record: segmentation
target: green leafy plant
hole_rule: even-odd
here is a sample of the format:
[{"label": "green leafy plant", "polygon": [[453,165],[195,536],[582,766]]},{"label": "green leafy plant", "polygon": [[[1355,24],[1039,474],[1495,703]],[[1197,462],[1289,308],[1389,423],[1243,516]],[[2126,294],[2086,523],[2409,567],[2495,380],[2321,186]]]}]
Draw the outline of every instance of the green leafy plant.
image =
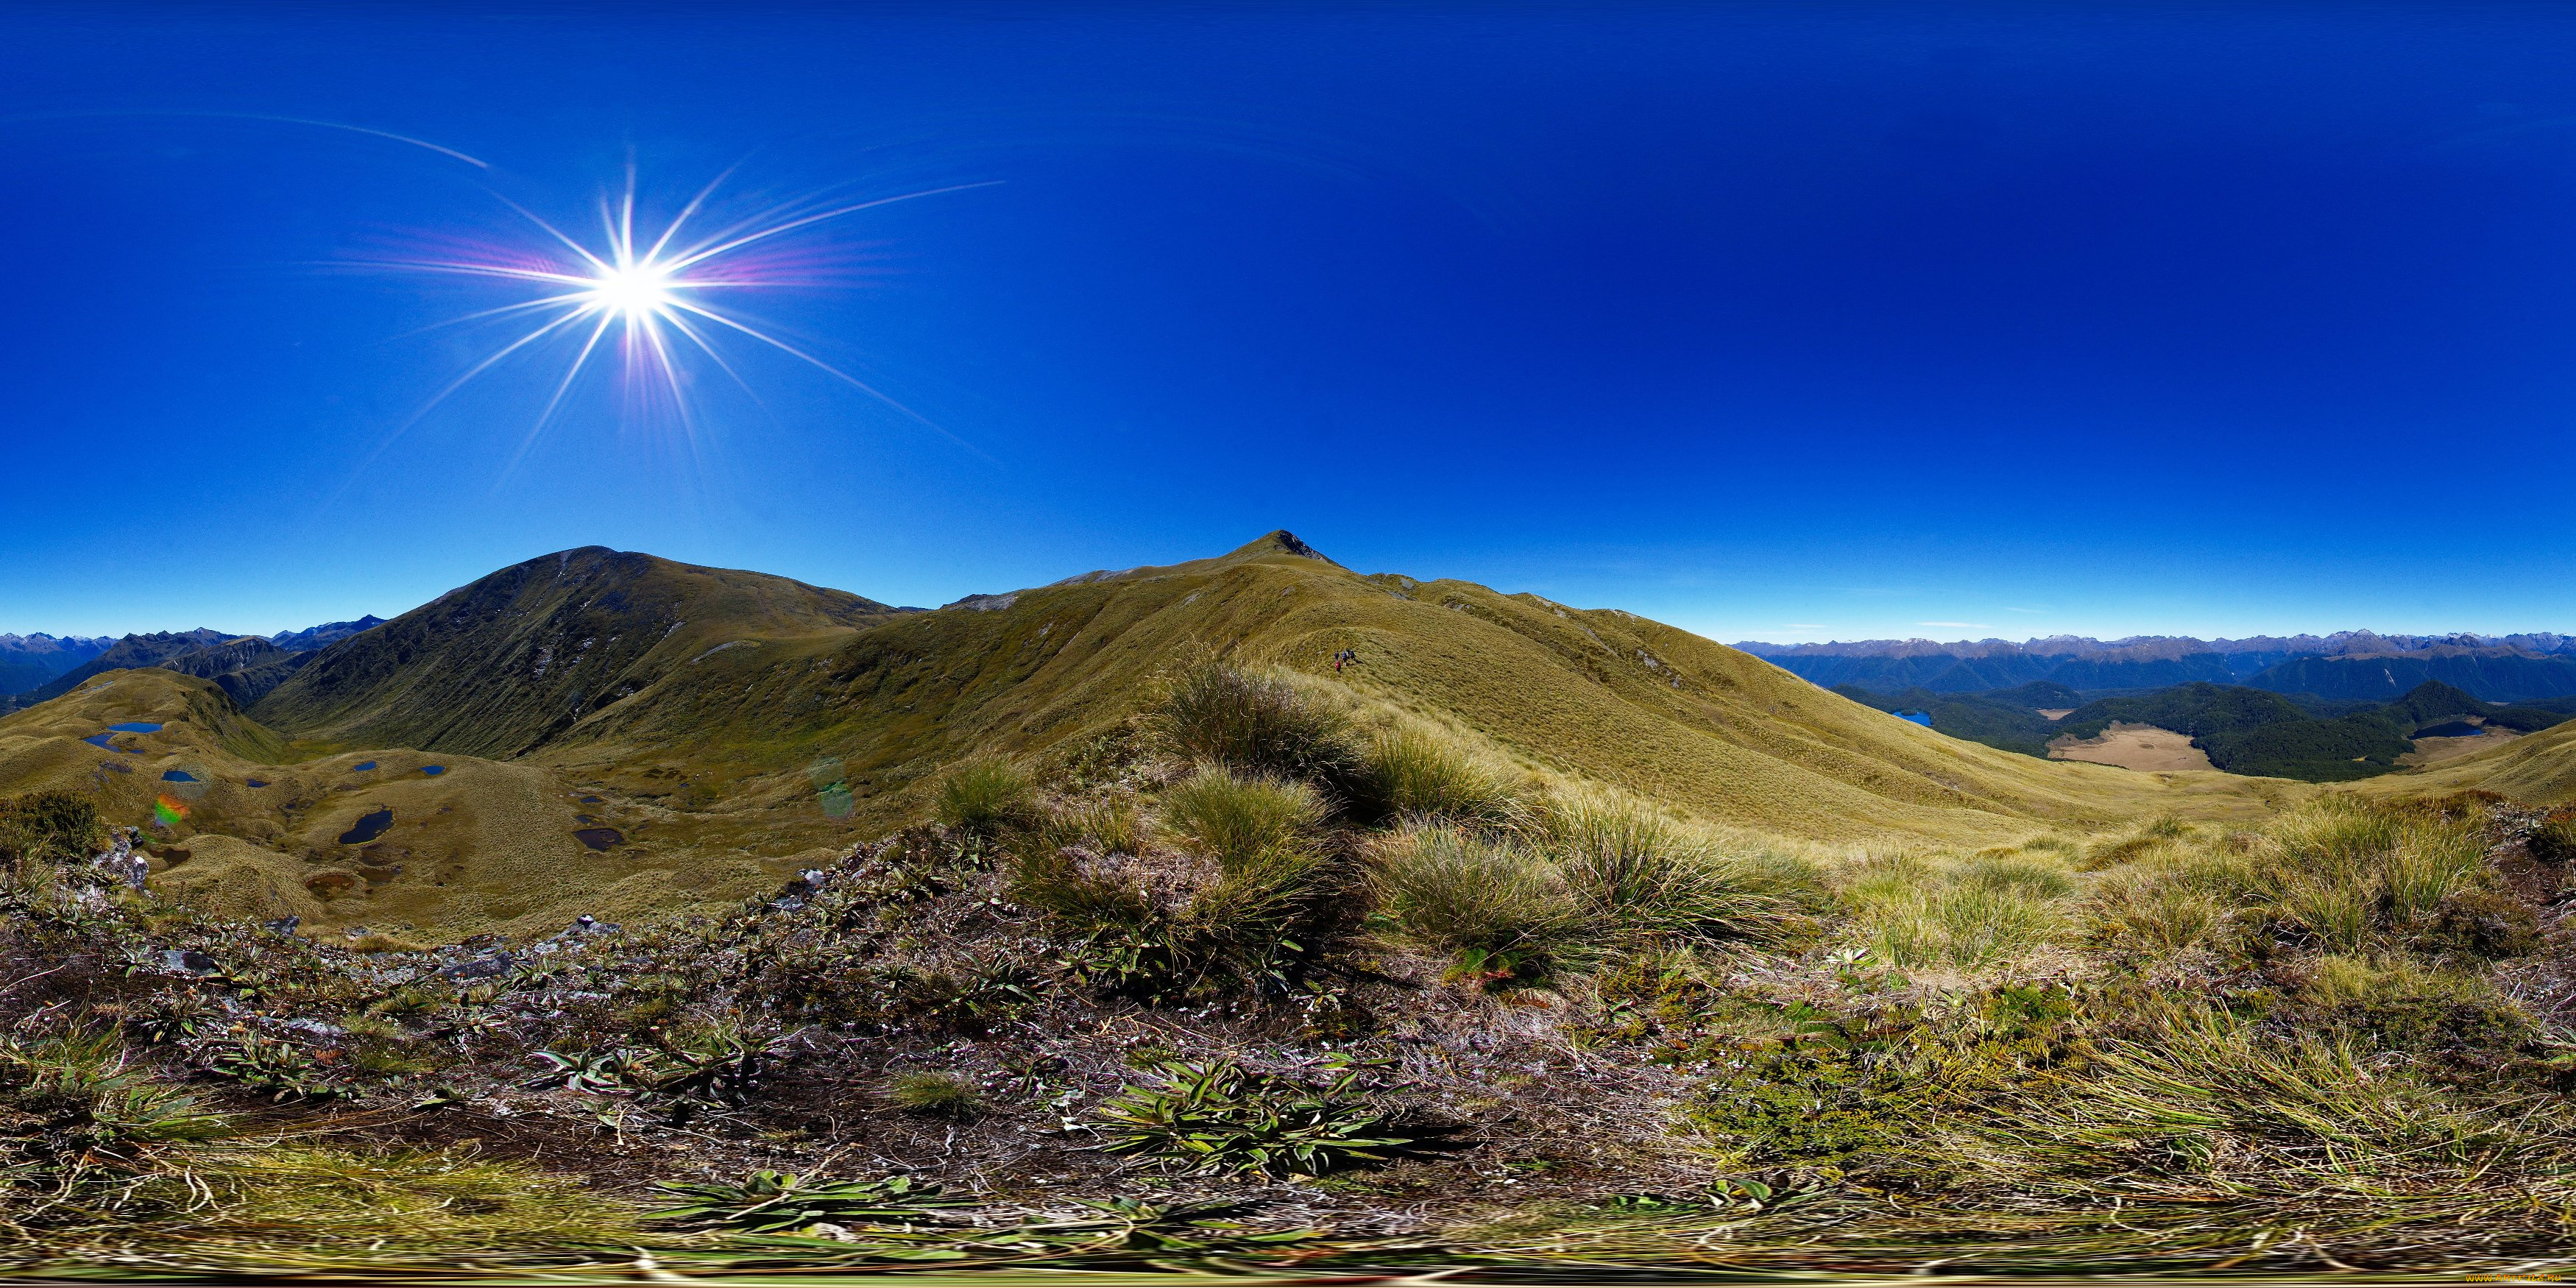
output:
[{"label": "green leafy plant", "polygon": [[646,1219],[692,1228],[719,1228],[751,1233],[792,1232],[825,1222],[844,1225],[916,1221],[931,1210],[969,1206],[968,1202],[944,1198],[942,1186],[899,1175],[872,1181],[825,1181],[761,1168],[739,1183],[664,1184],[658,1187],[679,1200],[675,1206],[648,1214]]},{"label": "green leafy plant", "polygon": [[210,1047],[203,1058],[206,1069],[252,1089],[270,1092],[272,1101],[339,1098],[354,1094],[352,1089],[335,1079],[330,1070],[299,1044],[248,1031],[230,1034]]},{"label": "green leafy plant", "polygon": [[1094,1122],[1109,1136],[1106,1152],[1154,1156],[1200,1173],[1252,1172],[1314,1176],[1360,1164],[1381,1162],[1417,1144],[1414,1138],[1389,1135],[1390,1118],[1371,1106],[1357,1085],[1357,1070],[1344,1068],[1326,1085],[1317,1089],[1285,1076],[1246,1070],[1231,1061],[1169,1061],[1157,1067],[1166,1080],[1153,1087],[1130,1086],[1098,1108]]}]

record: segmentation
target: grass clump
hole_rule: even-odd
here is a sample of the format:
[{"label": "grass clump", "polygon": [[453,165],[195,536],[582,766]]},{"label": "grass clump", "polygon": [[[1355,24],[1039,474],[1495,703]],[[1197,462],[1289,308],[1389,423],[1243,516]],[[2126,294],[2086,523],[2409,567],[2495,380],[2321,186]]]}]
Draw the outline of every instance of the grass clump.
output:
[{"label": "grass clump", "polygon": [[972,1081],[952,1073],[931,1071],[900,1074],[890,1080],[886,1093],[888,1101],[903,1110],[928,1116],[962,1120],[975,1117],[983,1107],[978,1089]]},{"label": "grass clump", "polygon": [[1527,830],[1533,845],[1553,863],[1576,900],[1594,917],[1614,927],[1684,933],[1711,939],[1764,937],[1778,930],[1790,906],[1782,897],[1794,880],[1780,870],[1764,871],[1729,857],[1709,838],[1652,810],[1604,795],[1578,793],[1549,800]]},{"label": "grass clump", "polygon": [[1321,1088],[1220,1060],[1205,1062],[1170,1061],[1157,1066],[1165,1080],[1151,1087],[1128,1086],[1100,1107],[1094,1121],[1108,1137],[1104,1151],[1154,1157],[1193,1173],[1254,1172],[1275,1175],[1317,1176],[1358,1165],[1382,1162],[1417,1142],[1393,1134],[1388,1116],[1372,1107],[1358,1089],[1356,1071],[1345,1068]]},{"label": "grass clump", "polygon": [[1912,968],[1943,966],[1974,969],[2019,957],[2047,942],[2065,922],[2065,904],[2077,886],[2072,873],[2056,856],[2039,853],[1980,855],[1960,859],[1901,852],[1868,858],[1849,878],[1842,893],[1855,932],[1876,958],[1894,966]]},{"label": "grass clump", "polygon": [[1365,776],[1375,802],[1389,813],[1406,817],[1444,819],[1465,824],[1493,824],[1505,822],[1515,813],[1518,803],[1503,776],[1485,767],[1453,742],[1421,731],[1407,729],[1377,734],[1368,747]]},{"label": "grass clump", "polygon": [[1033,824],[1040,818],[1034,782],[1026,772],[1004,760],[970,761],[949,773],[941,783],[934,811],[939,821],[950,828],[977,834],[993,834]]},{"label": "grass clump", "polygon": [[1272,774],[1341,787],[1356,778],[1362,762],[1346,718],[1303,695],[1282,679],[1250,673],[1225,663],[1208,661],[1187,670],[1152,714],[1151,726],[1166,749],[1189,760],[1218,762],[1244,771]]},{"label": "grass clump", "polygon": [[1068,924],[1085,941],[1077,971],[1112,990],[1148,1000],[1174,999],[1244,986],[1285,984],[1290,964],[1310,952],[1306,929],[1324,914],[1322,899],[1332,884],[1334,866],[1318,832],[1326,811],[1316,791],[1303,783],[1276,777],[1248,776],[1210,763],[1170,790],[1162,801],[1163,829],[1181,849],[1109,854],[1081,845],[1029,845],[1015,857],[1010,883],[1014,899]]},{"label": "grass clump", "polygon": [[1497,978],[1542,976],[1585,952],[1597,930],[1556,866],[1516,840],[1435,825],[1414,827],[1386,839],[1379,847],[1374,872],[1377,902],[1399,936],[1417,946],[1452,958],[1461,971]]},{"label": "grass clump", "polygon": [[1210,764],[1164,794],[1161,812],[1165,828],[1197,852],[1214,859],[1230,874],[1274,867],[1298,868],[1311,864],[1317,856],[1313,836],[1322,825],[1327,810],[1313,789],[1302,782],[1263,776],[1244,777]]}]

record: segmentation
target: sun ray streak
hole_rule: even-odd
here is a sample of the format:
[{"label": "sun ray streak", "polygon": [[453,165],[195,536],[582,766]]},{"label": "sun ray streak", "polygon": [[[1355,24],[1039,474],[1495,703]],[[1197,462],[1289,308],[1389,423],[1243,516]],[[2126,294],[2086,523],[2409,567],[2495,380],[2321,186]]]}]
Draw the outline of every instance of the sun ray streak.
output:
[{"label": "sun ray streak", "polygon": [[903,415],[937,432],[989,461],[993,459],[972,444],[867,383],[798,348],[721,314],[675,299],[672,306],[733,329],[800,359],[858,389]]},{"label": "sun ray streak", "polygon": [[957,434],[817,354],[732,315],[707,294],[800,285],[792,268],[798,257],[778,247],[730,260],[729,256],[875,208],[994,185],[994,181],[956,184],[860,201],[813,198],[770,208],[764,215],[733,221],[705,219],[719,226],[678,250],[685,227],[699,221],[739,163],[700,189],[658,229],[639,229],[637,180],[630,164],[624,192],[600,194],[598,244],[587,244],[533,211],[495,192],[494,199],[550,239],[527,248],[448,258],[420,255],[371,262],[370,266],[481,279],[531,288],[534,297],[469,313],[407,335],[465,323],[536,316],[545,319],[451,381],[388,438],[368,461],[470,382],[542,341],[587,330],[501,473],[505,482],[547,434],[583,376],[615,336],[615,358],[624,368],[623,397],[631,414],[656,415],[664,396],[693,457],[699,454],[699,417],[684,366],[702,356],[765,410],[759,391],[716,342],[720,330],[734,332],[813,367],[989,462],[994,458]]}]

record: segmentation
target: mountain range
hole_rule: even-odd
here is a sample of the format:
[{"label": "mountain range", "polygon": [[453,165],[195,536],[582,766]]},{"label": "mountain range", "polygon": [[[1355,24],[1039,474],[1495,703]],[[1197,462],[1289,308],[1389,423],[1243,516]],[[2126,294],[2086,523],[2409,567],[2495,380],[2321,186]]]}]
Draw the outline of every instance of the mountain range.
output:
[{"label": "mountain range", "polygon": [[2544,632],[2501,636],[2462,634],[2439,636],[2383,635],[2363,629],[2324,635],[2208,640],[2186,637],[2135,637],[2107,642],[2074,636],[1978,641],[1883,640],[1787,645],[1748,641],[1735,646],[1822,686],[1854,685],[1884,693],[1919,687],[1937,693],[1983,692],[2043,681],[2092,692],[2159,688],[2198,682],[2230,684],[2332,700],[2388,702],[2429,681],[2451,685],[2489,701],[2514,702],[2576,695],[2576,637]]},{"label": "mountain range", "polygon": [[761,573],[705,568],[591,546],[523,561],[320,649],[292,654],[274,642],[137,636],[49,699],[0,720],[0,796],[38,786],[78,786],[123,822],[185,808],[164,828],[194,857],[171,878],[219,906],[330,923],[437,925],[466,932],[532,927],[578,911],[607,916],[740,895],[830,845],[919,817],[946,769],[980,757],[1069,766],[1119,763],[1145,709],[1179,669],[1211,656],[1296,677],[1378,728],[1432,728],[1520,775],[1644,794],[1707,820],[1821,841],[1907,836],[1995,843],[2043,826],[2095,827],[2144,812],[2248,818],[2267,808],[2265,781],[2205,775],[2177,780],[2017,755],[1897,721],[1692,634],[1617,610],[1585,610],[1461,582],[1353,572],[1282,532],[1227,554],[1168,566],[1099,571],[923,612]]},{"label": "mountain range", "polygon": [[272,637],[232,636],[205,627],[185,632],[130,634],[120,639],[0,635],[0,710],[36,703],[66,693],[98,673],[139,666],[158,666],[219,681],[240,702],[254,701],[288,676],[310,653],[383,623],[371,614],[360,619],[280,632]]}]

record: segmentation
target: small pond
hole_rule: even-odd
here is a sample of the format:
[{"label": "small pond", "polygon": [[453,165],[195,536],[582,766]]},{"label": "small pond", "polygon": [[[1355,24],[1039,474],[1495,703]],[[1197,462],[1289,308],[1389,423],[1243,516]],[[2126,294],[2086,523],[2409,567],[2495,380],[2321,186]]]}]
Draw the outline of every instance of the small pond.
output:
[{"label": "small pond", "polygon": [[104,732],[82,739],[83,742],[108,750],[114,750],[110,742],[113,733]]},{"label": "small pond", "polygon": [[624,843],[625,838],[617,829],[604,827],[583,828],[574,832],[574,837],[591,850],[598,851],[608,850]]},{"label": "small pond", "polygon": [[165,770],[160,779],[166,782],[193,783],[202,781],[188,771],[177,769]]},{"label": "small pond", "polygon": [[442,765],[430,765],[422,767],[421,771],[424,775],[433,777],[441,775],[446,771],[446,767]]},{"label": "small pond", "polygon": [[1906,720],[1928,728],[1932,726],[1933,722],[1928,712],[1922,711],[1902,711],[1894,713],[1898,718]]},{"label": "small pond", "polygon": [[579,798],[579,803],[588,804],[597,804],[604,803],[603,798],[595,795],[584,795]]},{"label": "small pond", "polygon": [[2414,738],[2457,737],[2481,736],[2487,731],[2483,728],[2460,719],[2417,730],[2410,736]]},{"label": "small pond", "polygon": [[377,768],[377,761],[370,760],[353,766],[353,772],[359,772],[371,771]]},{"label": "small pond", "polygon": [[161,723],[145,722],[128,722],[110,725],[110,730],[116,732],[143,733],[157,733],[164,727]]},{"label": "small pond", "polygon": [[254,789],[267,787],[269,783],[263,780],[251,779],[245,779],[246,786]]},{"label": "small pond", "polygon": [[394,816],[391,808],[380,808],[361,817],[353,828],[339,837],[339,843],[349,845],[367,844],[380,837],[391,825]]}]

